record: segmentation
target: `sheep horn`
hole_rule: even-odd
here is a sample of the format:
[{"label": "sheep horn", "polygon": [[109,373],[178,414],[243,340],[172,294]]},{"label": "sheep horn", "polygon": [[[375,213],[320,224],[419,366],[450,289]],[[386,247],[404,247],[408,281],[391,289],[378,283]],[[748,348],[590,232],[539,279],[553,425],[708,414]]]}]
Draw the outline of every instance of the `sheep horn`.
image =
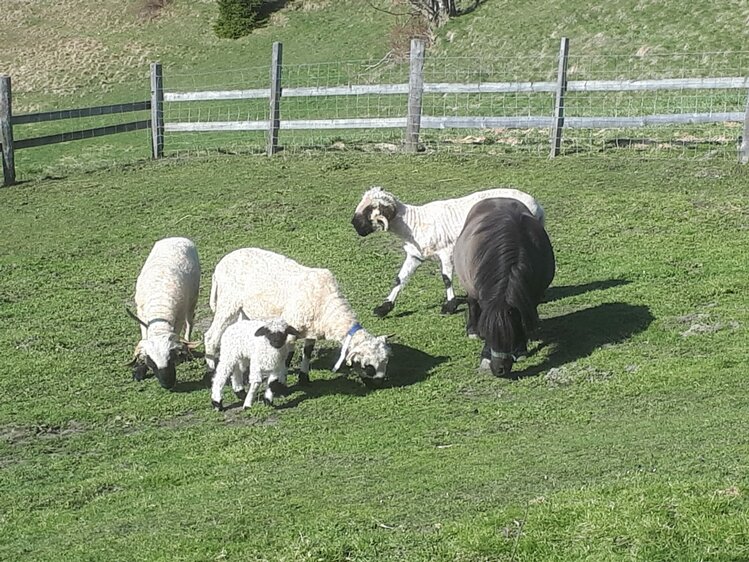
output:
[{"label": "sheep horn", "polygon": [[180,339],[180,343],[185,346],[188,350],[193,350],[197,348],[201,343],[200,341],[189,341],[184,339]]},{"label": "sheep horn", "polygon": [[380,215],[376,217],[375,218],[376,221],[381,224],[384,231],[388,231],[389,229],[389,223],[388,219],[384,216]]},{"label": "sheep horn", "polygon": [[125,305],[125,309],[128,315],[140,324],[145,328],[148,329],[148,324],[141,319],[126,306]]}]

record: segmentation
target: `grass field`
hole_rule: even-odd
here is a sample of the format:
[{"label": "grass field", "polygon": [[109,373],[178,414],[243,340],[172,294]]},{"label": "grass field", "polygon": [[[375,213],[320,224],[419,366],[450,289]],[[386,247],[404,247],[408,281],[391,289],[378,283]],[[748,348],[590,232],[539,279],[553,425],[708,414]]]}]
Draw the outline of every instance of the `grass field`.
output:
[{"label": "grass field", "polygon": [[[166,153],[210,156],[148,162],[148,130],[16,152],[19,185],[0,190],[0,353],[5,359],[0,389],[0,560],[575,561],[749,561],[749,353],[749,176],[732,162],[740,126],[715,126],[595,132],[588,137],[566,136],[562,159],[546,161],[547,135],[540,130],[424,132],[428,146],[481,136],[480,158],[445,153],[408,156],[362,153],[374,139],[398,145],[401,131],[345,132],[340,137],[282,132],[283,156],[271,159],[248,156],[263,149],[262,134],[167,136]],[[0,0],[0,74],[12,75],[15,113],[148,99],[148,62],[163,62],[167,90],[264,87],[272,41],[284,42],[285,85],[402,82],[406,67],[397,60],[407,44],[390,0],[289,0],[255,33],[238,41],[220,40],[211,33],[214,0],[173,0],[156,18],[143,17],[141,0]],[[208,297],[211,272],[222,255],[241,246],[261,246],[333,271],[364,326],[374,334],[396,334],[387,385],[371,391],[352,375],[330,373],[338,348],[330,342],[317,346],[309,387],[296,387],[274,405],[214,412],[199,360],[179,366],[176,392],[163,391],[154,379],[135,384],[126,366],[140,333],[123,308],[132,301],[136,276],[155,240],[176,234],[196,241],[203,266],[197,337],[211,324]],[[437,31],[427,57],[426,78],[433,81],[553,80],[560,36],[571,38],[570,79],[746,76],[748,6],[729,0],[706,3],[636,0],[603,3],[486,0]],[[387,294],[403,257],[398,242],[384,233],[358,239],[349,222],[362,191],[377,183],[410,202],[424,202],[498,185],[517,185],[542,201],[557,259],[557,275],[540,310],[542,321],[517,380],[497,379],[477,370],[480,343],[464,337],[464,314],[440,316],[443,289],[438,266],[428,262],[414,275],[390,317],[378,320],[369,312]],[[746,93],[569,95],[567,115],[633,115],[678,111],[743,111]],[[424,96],[427,114],[549,114],[550,96]],[[298,98],[284,101],[285,118],[400,116],[404,99],[360,96],[349,104],[330,98],[313,107]],[[168,120],[264,118],[267,101],[168,109]],[[16,128],[18,138],[146,118],[143,113]],[[635,152],[609,157],[608,144],[627,135]],[[655,147],[657,160],[637,159]],[[589,141],[586,159],[576,149]]]},{"label": "grass field", "polygon": [[[746,170],[726,163],[565,159],[553,162],[451,157],[393,157],[329,154],[314,158],[267,159],[238,157],[152,163],[23,184],[0,191],[4,219],[0,224],[0,352],[5,359],[0,393],[0,558],[10,560],[721,560],[749,560],[747,347],[749,214]],[[330,373],[337,347],[323,344],[313,361],[312,384],[269,406],[213,412],[199,361],[179,366],[176,392],[165,392],[152,378],[137,385],[126,367],[139,332],[122,307],[131,301],[136,275],[155,239],[183,234],[197,241],[204,271],[198,315],[199,334],[209,326],[208,291],[213,266],[226,251],[258,245],[333,271],[365,327],[375,334],[397,333],[386,388],[370,391],[354,378]],[[377,320],[369,311],[385,296],[402,257],[396,240],[384,234],[360,240],[348,222],[363,189],[381,183],[413,203],[462,194],[488,185],[513,184],[535,195],[545,206],[558,264],[557,276],[541,309],[542,325],[532,341],[537,353],[519,364],[520,380],[501,380],[476,371],[480,343],[464,338],[463,315],[440,316],[442,289],[437,264],[424,265],[404,291],[391,318]]]}]

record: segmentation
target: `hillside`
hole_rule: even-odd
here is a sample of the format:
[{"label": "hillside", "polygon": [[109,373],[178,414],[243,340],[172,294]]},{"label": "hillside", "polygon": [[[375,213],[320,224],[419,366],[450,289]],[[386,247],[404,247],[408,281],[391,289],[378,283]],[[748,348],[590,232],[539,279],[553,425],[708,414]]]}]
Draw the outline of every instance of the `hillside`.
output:
[{"label": "hillside", "polygon": [[[394,47],[402,48],[406,40],[394,27],[405,19],[391,14],[397,9],[390,0],[291,0],[277,3],[280,8],[254,34],[236,41],[217,39],[210,28],[217,9],[214,0],[174,0],[156,14],[142,10],[148,0],[59,0],[0,0],[0,46],[0,73],[12,75],[16,93],[67,95],[80,94],[80,88],[112,89],[114,85],[146,75],[148,62],[160,60],[167,66],[199,73],[267,65],[272,41],[283,41],[286,61],[292,64],[364,59],[379,60]],[[566,2],[562,12],[558,2],[547,0],[520,2],[501,0],[481,0],[478,6],[439,29],[431,52],[448,56],[503,57],[534,54],[556,54],[560,36],[570,36],[574,53],[655,54],[743,50],[749,36],[749,5],[731,0],[720,0],[696,4],[677,1],[635,0],[599,3],[594,7],[580,0]],[[472,7],[473,1],[463,0],[463,7]]]}]

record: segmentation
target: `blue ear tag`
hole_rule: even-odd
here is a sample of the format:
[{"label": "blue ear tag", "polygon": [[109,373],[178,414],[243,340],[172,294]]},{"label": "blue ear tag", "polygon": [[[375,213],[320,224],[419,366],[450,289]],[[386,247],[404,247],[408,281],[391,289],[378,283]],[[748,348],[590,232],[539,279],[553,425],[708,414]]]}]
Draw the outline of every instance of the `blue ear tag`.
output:
[{"label": "blue ear tag", "polygon": [[337,361],[332,370],[333,372],[337,372],[341,366],[345,358],[353,335],[358,331],[362,329],[361,324],[357,322],[350,328],[345,337],[342,344],[341,353]]}]

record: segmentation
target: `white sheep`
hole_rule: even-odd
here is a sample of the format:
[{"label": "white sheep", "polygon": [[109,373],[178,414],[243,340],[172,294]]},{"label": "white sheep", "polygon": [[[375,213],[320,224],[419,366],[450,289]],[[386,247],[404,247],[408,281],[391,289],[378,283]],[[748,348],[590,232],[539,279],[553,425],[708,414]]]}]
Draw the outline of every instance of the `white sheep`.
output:
[{"label": "white sheep", "polygon": [[229,253],[220,260],[213,275],[210,299],[211,309],[215,312],[213,321],[205,336],[205,356],[209,368],[213,369],[219,352],[221,335],[242,310],[249,318],[260,319],[280,317],[296,329],[305,342],[299,383],[307,383],[312,350],[317,339],[332,339],[342,343],[341,353],[334,369],[338,369],[344,360],[349,364],[355,363],[362,366],[369,377],[382,380],[385,376],[390,350],[385,337],[375,337],[362,328],[349,304],[340,292],[336,279],[329,270],[302,266],[290,258],[265,250],[254,248],[244,248]]},{"label": "white sheep", "polygon": [[542,207],[531,195],[516,189],[508,188],[498,188],[481,191],[459,198],[435,201],[420,206],[406,204],[396,198],[393,194],[375,186],[366,191],[357,207],[351,222],[359,235],[363,237],[377,230],[389,231],[405,241],[404,248],[406,256],[390,293],[384,302],[372,310],[376,316],[385,317],[394,307],[395,301],[410,277],[426,258],[436,258],[440,260],[442,276],[446,292],[446,301],[442,307],[442,313],[453,313],[457,305],[452,285],[454,245],[463,228],[467,214],[475,203],[483,199],[500,197],[516,199],[525,205],[543,226],[545,213]]},{"label": "white sheep", "polygon": [[279,318],[275,318],[268,321],[240,320],[226,328],[221,338],[221,357],[213,380],[211,398],[213,407],[222,411],[222,390],[230,376],[235,394],[240,397],[243,390],[243,374],[249,367],[249,389],[244,400],[244,409],[251,407],[261,383],[267,379],[267,388],[264,396],[265,402],[273,403],[274,393],[281,392],[286,384],[287,367],[286,360],[298,331]]},{"label": "white sheep", "polygon": [[[127,312],[140,323],[141,339],[136,346],[133,360],[130,364],[133,368],[133,379],[141,381],[150,367],[163,388],[172,388],[176,381],[175,364],[182,354],[187,352],[199,290],[200,276],[200,265],[195,244],[189,239],[176,237],[159,240],[155,243],[145,262],[137,279],[135,295],[136,313]],[[179,338],[184,328],[184,340]]]}]

